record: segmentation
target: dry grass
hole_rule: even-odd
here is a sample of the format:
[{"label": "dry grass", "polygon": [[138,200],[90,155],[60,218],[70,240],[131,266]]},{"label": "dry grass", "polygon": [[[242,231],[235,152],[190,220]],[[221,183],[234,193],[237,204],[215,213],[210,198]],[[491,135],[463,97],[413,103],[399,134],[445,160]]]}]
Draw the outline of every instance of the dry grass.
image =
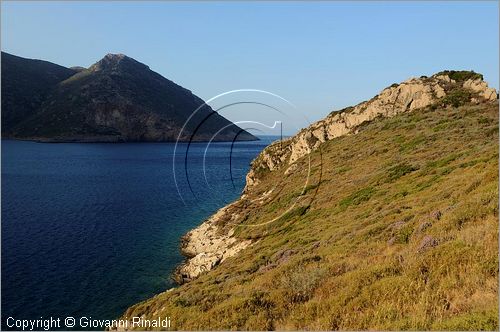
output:
[{"label": "dry grass", "polygon": [[[261,205],[247,203],[243,225],[265,222],[284,213],[295,200],[297,207],[279,219],[262,227],[237,227],[238,237],[260,239],[255,245],[192,282],[130,308],[125,315],[171,316],[174,329],[240,329],[257,330],[280,329],[309,329],[484,330],[498,330],[498,104],[420,111],[370,123],[358,134],[333,140],[322,145],[320,150],[312,154],[312,174],[307,191],[301,196],[307,172],[307,157],[299,161],[300,167],[292,175],[283,176],[284,169],[266,174],[265,179],[253,193],[264,192],[278,183],[276,198]],[[292,249],[288,258],[272,266],[277,252]]]}]

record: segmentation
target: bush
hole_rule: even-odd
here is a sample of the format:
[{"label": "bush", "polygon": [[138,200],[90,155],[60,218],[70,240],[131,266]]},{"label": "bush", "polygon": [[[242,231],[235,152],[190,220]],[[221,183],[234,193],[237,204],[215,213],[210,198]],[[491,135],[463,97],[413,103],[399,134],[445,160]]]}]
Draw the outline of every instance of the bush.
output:
[{"label": "bush", "polygon": [[309,206],[299,206],[301,207],[296,207],[291,210],[283,215],[282,218],[283,221],[287,221],[295,217],[304,215],[307,211],[309,208]]},{"label": "bush", "polygon": [[478,73],[476,73],[473,71],[462,71],[446,70],[440,72],[435,75],[436,76],[444,75],[450,77],[450,79],[454,80],[458,82],[462,82],[471,79],[479,79],[483,80],[483,75]]},{"label": "bush", "polygon": [[451,91],[442,99],[443,105],[447,106],[450,105],[456,108],[463,105],[467,104],[470,100],[472,96],[472,95],[471,91],[462,88],[458,88]]},{"label": "bush", "polygon": [[348,207],[352,205],[358,205],[363,202],[367,201],[372,197],[376,190],[372,187],[368,187],[360,190],[356,192],[341,200],[339,204],[342,209],[346,209]]},{"label": "bush", "polygon": [[284,273],[281,279],[281,285],[286,293],[286,297],[290,303],[299,303],[307,301],[313,297],[314,292],[326,275],[327,271],[323,268],[317,267],[308,269],[303,266],[299,266],[294,269],[290,269]]},{"label": "bush", "polygon": [[418,168],[406,163],[402,163],[391,167],[388,171],[388,177],[390,181],[393,181],[398,179],[403,176],[412,172],[418,169]]}]

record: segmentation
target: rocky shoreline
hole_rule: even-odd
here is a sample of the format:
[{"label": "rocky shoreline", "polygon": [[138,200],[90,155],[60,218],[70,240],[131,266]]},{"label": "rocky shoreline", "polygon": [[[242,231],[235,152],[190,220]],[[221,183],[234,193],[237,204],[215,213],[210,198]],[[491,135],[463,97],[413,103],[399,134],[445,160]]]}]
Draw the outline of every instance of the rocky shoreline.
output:
[{"label": "rocky shoreline", "polygon": [[221,223],[231,219],[234,221],[238,216],[234,211],[239,200],[220,209],[213,215],[199,226],[192,230],[182,237],[181,242],[181,252],[187,259],[175,271],[173,277],[177,283],[182,284],[191,281],[203,273],[211,270],[218,265],[252,244],[252,240],[240,240],[234,236],[234,228],[226,232],[221,228]]}]

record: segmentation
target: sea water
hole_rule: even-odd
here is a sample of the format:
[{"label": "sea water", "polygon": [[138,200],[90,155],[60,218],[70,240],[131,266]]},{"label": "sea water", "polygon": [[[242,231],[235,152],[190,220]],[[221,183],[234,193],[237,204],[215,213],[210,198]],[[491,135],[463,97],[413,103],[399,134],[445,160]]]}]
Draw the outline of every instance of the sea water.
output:
[{"label": "sea water", "polygon": [[115,319],[130,306],[176,285],[170,275],[183,258],[179,250],[180,237],[222,207],[235,199],[241,194],[250,162],[264,147],[277,138],[267,136],[256,142],[216,143],[194,143],[190,144],[158,143],[87,144],[70,143],[52,144],[5,140],[1,142],[2,152],[1,192],[2,328],[7,329],[6,318],[23,319],[78,317],[91,317],[95,319]]}]

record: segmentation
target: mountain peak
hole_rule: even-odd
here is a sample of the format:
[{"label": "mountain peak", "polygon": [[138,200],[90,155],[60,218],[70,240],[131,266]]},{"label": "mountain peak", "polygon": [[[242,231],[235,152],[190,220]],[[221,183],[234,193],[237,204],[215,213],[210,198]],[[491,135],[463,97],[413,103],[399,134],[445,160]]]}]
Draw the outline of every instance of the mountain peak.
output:
[{"label": "mountain peak", "polygon": [[105,55],[101,61],[105,61],[110,64],[118,64],[125,59],[136,61],[121,53],[113,54],[115,53],[109,53]]},{"label": "mountain peak", "polygon": [[115,54],[113,53],[108,53],[100,60],[91,66],[89,69],[95,71],[110,69],[112,70],[124,66],[140,66],[145,69],[149,69],[149,67],[139,62],[134,59],[129,57],[124,54],[120,53]]},{"label": "mountain peak", "polygon": [[104,58],[111,60],[120,60],[126,57],[128,57],[127,56],[121,53],[107,53]]}]

